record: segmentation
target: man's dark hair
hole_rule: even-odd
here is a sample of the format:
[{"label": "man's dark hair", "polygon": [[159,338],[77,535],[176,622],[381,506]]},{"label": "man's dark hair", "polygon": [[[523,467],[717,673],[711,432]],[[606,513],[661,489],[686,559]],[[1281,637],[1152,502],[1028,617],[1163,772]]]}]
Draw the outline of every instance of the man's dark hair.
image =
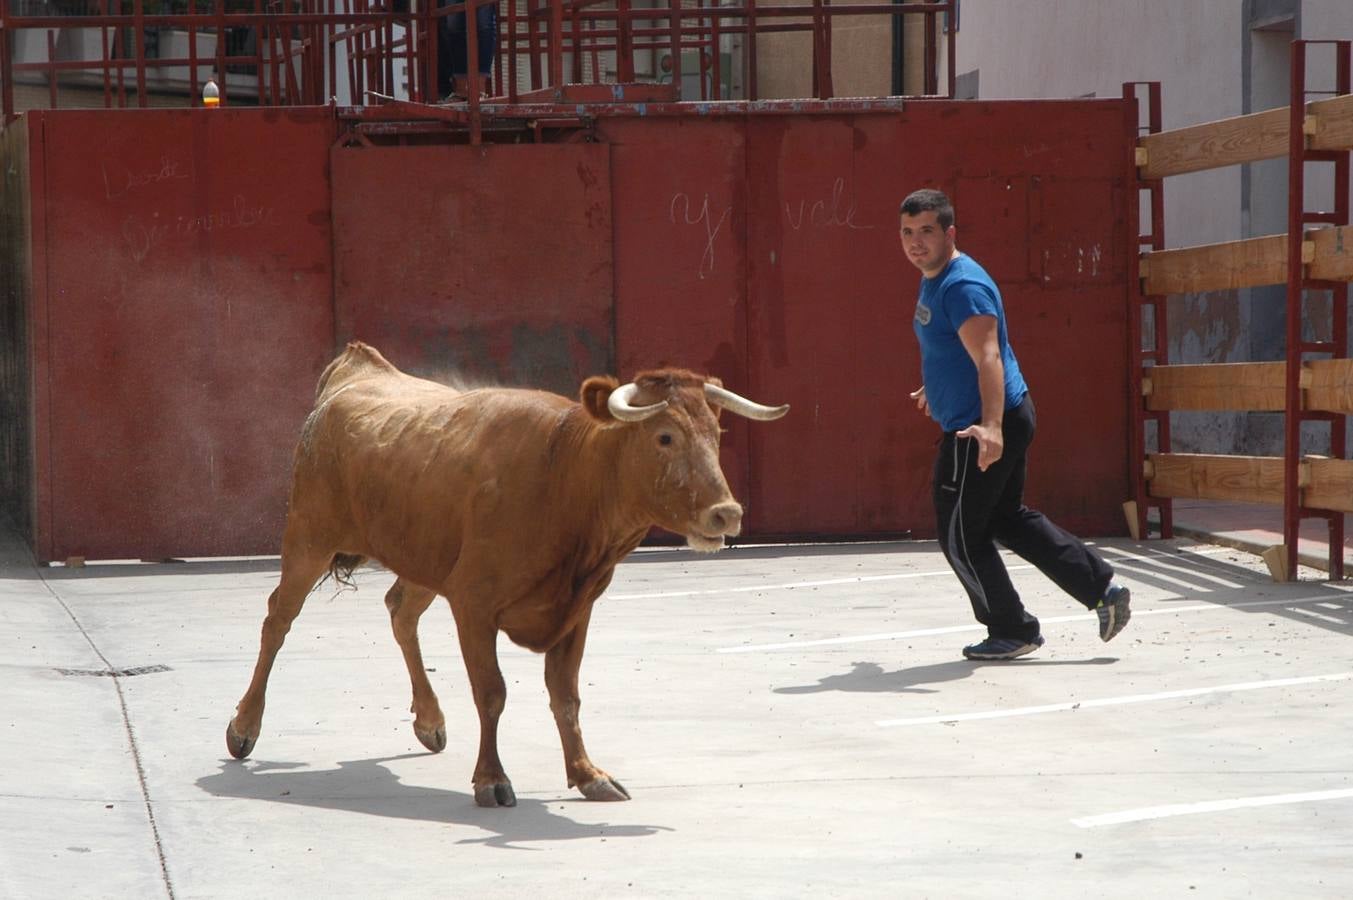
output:
[{"label": "man's dark hair", "polygon": [[954,209],[950,200],[943,192],[932,189],[922,189],[913,192],[901,203],[900,214],[914,216],[926,211],[935,211],[937,215],[937,221],[941,228],[946,230],[954,224]]}]

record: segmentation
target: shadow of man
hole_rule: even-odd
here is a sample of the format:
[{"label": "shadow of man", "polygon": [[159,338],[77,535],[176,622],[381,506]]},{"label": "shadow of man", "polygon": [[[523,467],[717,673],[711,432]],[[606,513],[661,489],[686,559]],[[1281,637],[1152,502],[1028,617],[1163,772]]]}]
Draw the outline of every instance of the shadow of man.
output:
[{"label": "shadow of man", "polygon": [[937,690],[920,686],[962,680],[984,665],[1018,666],[1025,667],[1067,665],[1102,665],[1117,662],[1114,657],[1097,657],[1089,660],[1064,660],[1024,659],[1013,661],[982,662],[959,660],[906,668],[893,672],[885,672],[879,664],[872,662],[853,662],[851,672],[824,676],[816,684],[781,687],[772,690],[778,694],[808,694],[829,691],[860,692],[933,693]]}]

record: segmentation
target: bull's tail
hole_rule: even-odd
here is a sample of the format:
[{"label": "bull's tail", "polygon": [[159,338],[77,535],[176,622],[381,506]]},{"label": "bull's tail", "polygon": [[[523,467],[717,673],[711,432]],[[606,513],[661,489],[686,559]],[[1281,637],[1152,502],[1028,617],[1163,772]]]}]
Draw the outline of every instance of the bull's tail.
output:
[{"label": "bull's tail", "polygon": [[332,559],[325,577],[319,584],[323,584],[324,580],[331,578],[340,585],[355,589],[355,582],[353,578],[353,572],[368,560],[365,556],[354,554],[337,553]]},{"label": "bull's tail", "polygon": [[373,347],[363,342],[354,340],[348,343],[343,353],[338,356],[325,368],[318,381],[316,389],[316,404],[343,384],[358,376],[374,372],[390,372],[398,370]]}]

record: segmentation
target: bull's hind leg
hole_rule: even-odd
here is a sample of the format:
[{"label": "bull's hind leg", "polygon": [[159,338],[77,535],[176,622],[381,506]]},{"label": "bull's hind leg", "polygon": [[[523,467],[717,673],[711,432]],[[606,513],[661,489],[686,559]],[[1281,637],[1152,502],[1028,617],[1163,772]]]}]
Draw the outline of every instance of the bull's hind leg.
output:
[{"label": "bull's hind leg", "polygon": [[581,664],[590,614],[590,609],[572,630],[546,652],[545,679],[550,697],[550,704],[560,735],[563,748],[568,785],[579,789],[587,799],[603,801],[629,800],[631,796],[621,784],[591,762],[583,743],[579,718],[580,700],[578,689],[578,672]]},{"label": "bull's hind leg", "polygon": [[438,699],[426,675],[417,632],[419,619],[436,597],[436,592],[398,578],[386,594],[385,603],[390,613],[393,632],[403,654],[410,677],[413,697],[411,710],[415,716],[413,727],[418,740],[430,751],[439,752],[445,749],[447,741],[444,716],[440,708]]},{"label": "bull's hind leg", "polygon": [[288,552],[288,544],[293,543],[285,539],[280,583],[269,597],[267,615],[261,629],[260,651],[251,681],[226,732],[227,749],[237,759],[248,757],[260,734],[267,682],[275,658],[308,594],[330,565],[332,554],[317,555],[312,551]]},{"label": "bull's hind leg", "polygon": [[498,721],[505,705],[506,689],[496,655],[497,626],[494,622],[485,618],[454,598],[464,597],[462,592],[454,592],[451,605],[457,626],[458,637],[480,722],[480,742],[477,762],[472,781],[476,803],[482,807],[516,806],[515,794],[498,755],[497,742]]}]

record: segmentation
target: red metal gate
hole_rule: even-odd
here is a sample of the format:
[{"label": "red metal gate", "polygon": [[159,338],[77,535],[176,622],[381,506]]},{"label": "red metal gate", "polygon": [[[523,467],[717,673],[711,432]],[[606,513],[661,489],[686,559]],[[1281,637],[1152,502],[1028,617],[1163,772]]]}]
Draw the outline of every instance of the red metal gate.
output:
[{"label": "red metal gate", "polygon": [[31,317],[34,399],[34,548],[44,561],[75,556],[144,558],[276,552],[285,501],[288,465],[298,426],[311,401],[307,387],[332,349],[330,211],[324,163],[334,132],[332,117],[324,108],[265,112],[136,111],[44,112],[28,116],[33,193]]}]

